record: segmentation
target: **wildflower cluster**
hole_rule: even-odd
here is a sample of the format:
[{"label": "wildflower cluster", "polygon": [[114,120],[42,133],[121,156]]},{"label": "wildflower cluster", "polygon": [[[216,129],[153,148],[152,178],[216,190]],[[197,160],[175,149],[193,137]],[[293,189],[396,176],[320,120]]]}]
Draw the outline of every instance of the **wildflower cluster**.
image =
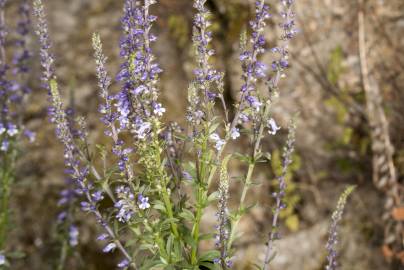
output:
[{"label": "wildflower cluster", "polygon": [[[93,44],[100,99],[99,111],[105,128],[104,134],[111,139],[110,144],[98,146],[99,156],[90,156],[84,118],[74,119],[66,111],[59,92],[44,11],[41,0],[36,0],[34,5],[37,24],[44,84],[50,95],[50,117],[56,128],[56,135],[64,145],[66,170],[73,186],[63,191],[60,203],[72,205],[77,201],[83,211],[92,214],[104,230],[96,239],[104,243],[103,252],[107,253],[119,250],[123,258],[117,265],[118,269],[147,269],[156,268],[179,269],[198,269],[202,266],[211,269],[227,269],[232,267],[234,251],[233,246],[241,216],[246,212],[245,199],[252,182],[252,177],[256,163],[265,160],[261,142],[267,132],[274,136],[280,128],[271,116],[271,106],[279,81],[287,67],[274,69],[271,76],[267,65],[259,59],[266,50],[264,31],[270,15],[268,6],[263,0],[255,1],[255,18],[250,22],[251,36],[248,43],[244,34],[240,57],[243,73],[240,99],[234,107],[234,116],[231,120],[224,96],[224,74],[215,69],[213,63],[215,53],[212,47],[211,16],[207,8],[206,0],[194,0],[195,11],[193,35],[196,63],[193,80],[190,84],[188,92],[187,127],[183,128],[175,123],[165,124],[162,119],[166,110],[159,100],[159,77],[162,72],[151,47],[158,39],[152,32],[152,26],[158,18],[150,13],[151,6],[157,4],[157,0],[125,0],[121,22],[123,35],[119,43],[122,62],[114,81],[106,69],[107,59],[103,52],[101,38],[97,33],[93,35]],[[248,164],[238,208],[231,210],[228,205],[230,178],[226,169],[234,154],[223,156],[226,147],[231,141],[241,138],[245,133],[249,137],[251,148],[245,153],[237,156]],[[206,208],[218,200],[217,224],[215,240],[216,249],[201,254],[199,247],[204,238],[200,228]],[[292,1],[281,1],[285,8],[282,40],[286,43],[293,37]],[[291,161],[290,156],[293,149],[294,138],[293,127],[286,146],[284,169],[285,174]],[[78,245],[78,228],[71,221],[68,232],[70,246]],[[218,174],[220,190],[212,193],[211,189]],[[287,46],[282,44],[281,60],[287,59]],[[224,117],[217,111],[216,101],[222,106]],[[284,181],[280,178],[280,194],[285,187]],[[270,91],[261,91],[264,83],[268,84]],[[111,207],[101,206],[100,201],[110,202]],[[280,195],[276,209],[282,210]],[[115,85],[120,89],[116,93],[113,89]],[[66,212],[61,218],[71,215]]]},{"label": "wildflower cluster", "polygon": [[[51,107],[48,111],[52,122],[55,123],[56,134],[58,138],[64,145],[64,154],[66,171],[75,184],[75,192],[80,195],[81,199],[80,205],[82,210],[86,212],[91,213],[95,216],[97,221],[105,230],[114,245],[119,247],[126,259],[130,260],[131,258],[122,245],[116,238],[115,233],[98,208],[98,204],[103,198],[103,192],[99,190],[89,178],[90,170],[94,168],[84,162],[89,160],[83,153],[77,143],[76,139],[81,140],[85,139],[85,132],[80,132],[78,137],[73,128],[63,107],[64,106],[60,96],[53,65],[54,61],[51,52],[50,54],[51,44],[49,38],[47,25],[43,5],[41,0],[34,1],[34,10],[38,23],[36,32],[39,38],[41,54],[41,63],[44,70],[42,79],[43,79],[45,88],[49,91],[51,103]],[[71,225],[69,229],[70,242],[75,243],[74,237],[79,233]],[[93,176],[100,177],[94,169]],[[77,122],[80,126],[80,121]]]},{"label": "wildflower cluster", "polygon": [[[0,3],[0,182],[0,265],[6,265],[6,254],[4,253],[9,227],[9,201],[16,170],[16,162],[18,158],[17,151],[20,147],[24,136],[30,142],[35,141],[35,133],[27,129],[24,125],[24,118],[28,95],[32,91],[29,89],[27,74],[31,71],[28,64],[32,56],[29,50],[28,45],[30,30],[30,7],[27,0],[21,0],[17,3],[19,4],[17,24],[13,26],[7,23],[6,5],[9,1],[3,0]],[[13,55],[12,60],[8,59],[8,55]]]},{"label": "wildflower cluster", "polygon": [[[5,152],[11,149],[10,146],[16,138],[18,134],[25,134],[31,143],[35,138],[35,134],[31,131],[26,129],[22,124],[22,118],[27,96],[31,91],[27,82],[27,75],[30,69],[28,64],[32,56],[27,46],[30,30],[30,9],[28,1],[20,1],[18,13],[19,17],[15,31],[15,38],[10,43],[8,37],[12,28],[7,25],[6,20],[5,8],[7,1],[0,2],[1,15],[0,26],[0,97],[1,108],[0,135],[1,140],[0,145],[0,151]],[[14,55],[10,64],[7,60],[7,52],[12,46]]]}]

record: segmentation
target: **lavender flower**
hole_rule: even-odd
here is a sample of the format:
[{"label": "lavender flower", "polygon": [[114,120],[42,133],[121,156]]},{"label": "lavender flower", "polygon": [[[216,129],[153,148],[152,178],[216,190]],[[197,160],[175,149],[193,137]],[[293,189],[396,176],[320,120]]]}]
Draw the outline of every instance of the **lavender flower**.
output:
[{"label": "lavender flower", "polygon": [[93,184],[88,177],[90,170],[89,165],[81,165],[80,154],[80,149],[76,146],[74,137],[67,118],[59,92],[53,66],[53,58],[50,52],[51,47],[48,34],[48,30],[43,5],[41,0],[35,0],[34,5],[34,13],[37,18],[37,33],[41,47],[40,51],[41,57],[41,64],[43,68],[43,79],[45,84],[45,88],[49,90],[52,104],[51,111],[51,117],[56,125],[56,134],[58,138],[64,146],[65,150],[65,162],[68,172],[74,180],[77,186],[77,192],[85,197],[81,204],[83,210],[94,214],[98,223],[102,225],[106,232],[116,242],[108,244],[104,249],[104,252],[109,252],[118,247],[127,260],[132,261],[131,257],[118,239],[106,220],[98,209],[98,203],[102,196],[95,190]]},{"label": "lavender flower", "polygon": [[[106,126],[113,129],[115,128],[114,123],[117,117],[112,110],[112,98],[109,92],[109,88],[111,84],[111,79],[108,75],[105,67],[107,59],[103,53],[102,49],[102,45],[100,37],[98,34],[94,34],[93,37],[92,42],[94,50],[94,55],[96,62],[96,72],[98,80],[98,84],[100,91],[100,95],[104,102],[105,103],[99,106],[99,111],[102,115],[101,120]],[[107,134],[111,136],[115,136],[118,134],[111,133]]]},{"label": "lavender flower", "polygon": [[[5,256],[1,251],[0,254],[0,266],[1,266],[5,265],[7,261],[6,262],[6,257]],[[1,4],[0,7],[1,9]]]},{"label": "lavender flower", "polygon": [[267,123],[268,131],[269,134],[272,135],[276,135],[277,131],[279,131],[281,128],[278,126],[273,118],[270,118]]},{"label": "lavender flower", "polygon": [[43,74],[42,78],[45,87],[49,90],[49,82],[53,79],[55,79],[54,66],[53,68],[54,60],[52,53],[50,52],[51,44],[49,37],[49,32],[43,5],[41,0],[34,0],[34,14],[37,19],[36,35],[38,36],[39,41],[40,45],[40,49],[41,65],[43,69]]},{"label": "lavender flower", "polygon": [[69,243],[71,247],[74,247],[78,245],[79,230],[78,230],[77,226],[73,225],[71,225],[69,229]]},{"label": "lavender flower", "polygon": [[138,205],[140,209],[144,210],[148,208],[150,208],[149,199],[149,198],[144,196],[141,194],[139,194],[138,197]]},{"label": "lavender flower", "polygon": [[182,177],[186,180],[190,181],[194,179],[193,178],[192,175],[188,172],[187,171],[183,171],[182,173]]},{"label": "lavender flower", "polygon": [[212,134],[211,134],[209,138],[210,138],[211,141],[215,143],[215,147],[217,151],[220,151],[225,144],[226,143],[225,140],[221,139],[219,135],[215,133],[214,133]]},{"label": "lavender flower", "polygon": [[120,268],[125,268],[129,266],[130,264],[130,262],[126,259],[123,260],[117,264],[117,267]]},{"label": "lavender flower", "polygon": [[275,73],[269,82],[269,86],[272,90],[276,90],[280,79],[281,78],[286,76],[284,72],[289,66],[289,48],[288,50],[289,41],[297,34],[297,30],[295,28],[295,24],[294,17],[295,19],[295,14],[292,9],[295,0],[279,0],[283,8],[280,14],[282,21],[280,24],[282,31],[281,40],[284,42],[277,47],[272,48],[271,51],[277,56],[277,60],[273,61],[272,68]]},{"label": "lavender flower", "polygon": [[[13,71],[14,74],[27,74],[30,70],[29,66],[29,62],[33,54],[28,50],[27,43],[27,37],[30,32],[31,19],[30,18],[30,5],[27,0],[23,0],[19,7],[19,13],[20,17],[17,25],[17,29],[18,37],[15,43],[17,50],[14,55],[13,59],[13,63],[15,67]],[[25,95],[31,91],[27,85],[21,85],[20,87]]]},{"label": "lavender flower", "polygon": [[129,128],[130,118],[137,114],[136,125],[134,128],[134,132],[140,140],[144,140],[151,127],[150,122],[145,120],[151,117],[152,112],[158,117],[162,116],[165,110],[157,101],[158,93],[157,89],[158,75],[163,71],[155,61],[155,57],[152,53],[150,44],[156,41],[156,37],[150,32],[153,22],[157,19],[154,15],[149,15],[149,7],[156,1],[145,1],[144,6],[136,5],[134,0],[125,0],[124,15],[121,21],[124,34],[120,44],[121,52],[120,54],[125,60],[116,79],[122,83],[122,89],[115,97],[117,109],[120,115],[118,118],[121,128]]},{"label": "lavender flower", "polygon": [[116,244],[112,242],[112,243],[107,244],[104,248],[103,251],[105,253],[107,253],[111,252],[117,247]]},{"label": "lavender flower", "polygon": [[[216,53],[209,46],[212,40],[212,34],[209,30],[211,23],[209,20],[210,13],[205,6],[206,0],[194,0],[194,8],[198,11],[194,17],[194,22],[193,41],[195,45],[195,50],[197,62],[197,67],[194,72],[196,78],[194,83],[196,92],[195,98],[191,102],[188,113],[193,114],[200,110],[205,111],[210,119],[213,115],[212,107],[213,109],[214,99],[217,95],[216,93],[212,92],[213,86],[219,85],[222,79],[222,75],[210,65],[209,60]],[[197,123],[193,123],[194,127]],[[202,103],[200,99],[202,99]]]},{"label": "lavender flower", "polygon": [[7,134],[11,137],[15,136],[18,132],[17,126],[16,125],[12,123],[8,123],[7,130]]},{"label": "lavender flower", "polygon": [[338,226],[341,220],[347,200],[350,195],[354,190],[356,186],[349,186],[342,194],[339,199],[335,210],[332,215],[331,219],[331,223],[329,231],[329,237],[326,246],[328,252],[327,259],[327,264],[324,270],[336,270],[338,266],[337,259],[338,230]]},{"label": "lavender flower", "polygon": [[109,238],[109,235],[105,233],[102,234],[97,237],[97,241],[101,241],[105,240]]},{"label": "lavender flower", "polygon": [[[15,135],[16,130],[15,126],[12,122],[10,109],[11,98],[14,92],[14,84],[7,78],[9,67],[6,60],[6,40],[8,33],[7,26],[5,20],[4,8],[7,1],[2,1],[0,4],[0,107],[0,113],[1,133],[5,133],[11,136]],[[9,140],[8,136],[3,136],[0,138],[1,142],[1,151],[6,152],[9,148]]]},{"label": "lavender flower", "polygon": [[118,209],[118,214],[117,212],[116,217],[120,222],[125,223],[130,221],[130,220],[133,216],[135,212],[134,211],[135,207],[133,203],[135,197],[133,193],[131,191],[129,187],[120,186],[116,188],[116,193],[119,200],[116,202],[114,206]]},{"label": "lavender flower", "polygon": [[[252,30],[252,34],[250,42],[251,46],[250,50],[245,49],[240,56],[240,60],[242,63],[244,84],[241,89],[241,100],[240,102],[241,106],[240,111],[243,111],[246,104],[243,102],[247,99],[249,107],[252,107],[253,111],[259,111],[262,104],[257,95],[257,82],[262,78],[266,77],[267,65],[258,60],[259,56],[264,52],[265,40],[263,32],[266,25],[266,20],[270,18],[269,9],[264,0],[260,0],[255,2],[255,18],[250,23]],[[237,123],[238,114],[235,123]]]},{"label": "lavender flower", "polygon": [[239,136],[240,138],[240,132],[238,128],[233,128],[230,133],[230,137],[234,140],[238,138]]},{"label": "lavender flower", "polygon": [[0,150],[4,152],[7,152],[9,148],[9,141],[7,139],[3,139],[3,141],[1,143]]}]

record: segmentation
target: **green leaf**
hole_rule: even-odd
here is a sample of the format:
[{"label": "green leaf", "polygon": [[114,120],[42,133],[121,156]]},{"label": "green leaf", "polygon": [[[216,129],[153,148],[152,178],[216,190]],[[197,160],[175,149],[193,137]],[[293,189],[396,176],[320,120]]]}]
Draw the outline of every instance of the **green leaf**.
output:
[{"label": "green leaf", "polygon": [[168,238],[166,245],[166,249],[168,256],[171,256],[172,248],[173,241],[173,237],[171,234]]},{"label": "green leaf", "polygon": [[235,155],[234,153],[235,157],[241,161],[242,161],[249,164],[251,163],[251,159],[250,156],[239,153],[235,153]]},{"label": "green leaf", "polygon": [[161,224],[161,226],[168,225],[166,224],[170,225],[172,223],[177,223],[180,221],[176,218],[166,218]]},{"label": "green leaf", "polygon": [[220,124],[221,123],[216,123],[212,124],[209,128],[209,134],[215,133],[215,132]]},{"label": "green leaf", "polygon": [[199,258],[199,262],[213,261],[213,259],[220,257],[220,252],[217,250],[213,250],[209,251],[205,253]]},{"label": "green leaf", "polygon": [[190,211],[187,209],[183,209],[183,212],[182,212],[178,215],[188,221],[192,221],[191,222],[195,220],[194,214]]},{"label": "green leaf", "polygon": [[7,252],[7,257],[14,259],[21,259],[25,257],[27,255],[23,252],[16,251],[8,253]]},{"label": "green leaf", "polygon": [[214,237],[214,233],[208,233],[204,234],[201,234],[199,237],[199,238],[201,241],[204,240],[209,240],[213,238]]},{"label": "green leaf", "polygon": [[160,256],[160,260],[164,265],[168,265],[169,264],[167,260],[164,258]]},{"label": "green leaf", "polygon": [[157,200],[155,201],[154,202],[153,209],[154,207],[154,209],[162,211],[164,213],[166,213],[166,209],[164,203],[161,201]]},{"label": "green leaf", "polygon": [[207,199],[209,203],[217,200],[219,195],[219,193],[220,192],[216,191],[214,192],[213,192],[209,195]]},{"label": "green leaf", "polygon": [[214,270],[218,268],[217,267],[214,263],[208,262],[200,262],[199,265],[204,267],[208,269]]}]

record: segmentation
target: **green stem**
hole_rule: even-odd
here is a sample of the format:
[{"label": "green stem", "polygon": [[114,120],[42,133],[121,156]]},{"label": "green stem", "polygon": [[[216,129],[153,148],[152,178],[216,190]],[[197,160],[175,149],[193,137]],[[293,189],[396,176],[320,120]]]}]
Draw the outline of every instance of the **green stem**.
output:
[{"label": "green stem", "polygon": [[[260,147],[262,138],[265,127],[265,123],[261,121],[259,130],[255,139],[254,147],[252,151],[251,158],[252,159],[249,165],[244,185],[240,199],[239,208],[236,219],[232,225],[228,245],[228,249],[230,249],[235,237],[236,229],[238,225],[241,218],[241,214],[245,207],[244,204],[247,193],[252,183],[252,175],[255,168],[257,157],[260,152]],[[270,107],[267,103],[264,110],[264,114],[262,119],[267,119],[270,111]]]},{"label": "green stem", "polygon": [[11,189],[10,187],[13,180],[13,162],[11,156],[11,161],[7,155],[4,159],[2,174],[1,179],[1,192],[0,197],[1,195],[0,216],[0,250],[4,248],[7,238],[9,222],[9,204]]},{"label": "green stem", "polygon": [[[168,217],[171,219],[175,218],[174,217],[171,203],[169,193],[168,195],[166,184],[165,185],[166,181],[164,180],[163,179],[164,184],[162,188],[162,195],[165,206],[167,213]],[[170,221],[172,231],[174,235],[177,239],[179,239],[179,235],[177,227],[173,220]]]},{"label": "green stem", "polygon": [[247,174],[245,182],[240,199],[239,208],[236,219],[231,227],[230,237],[229,238],[228,245],[228,249],[230,249],[234,240],[237,227],[241,218],[240,214],[241,214],[244,209],[244,204],[247,192],[248,191],[250,186],[251,186],[252,176],[255,167],[255,163],[251,163],[248,168]]},{"label": "green stem", "polygon": [[203,190],[199,186],[197,193],[197,206],[196,204],[197,209],[196,214],[194,226],[192,231],[192,235],[194,240],[194,244],[192,248],[191,257],[191,261],[192,265],[196,265],[197,263],[197,256],[199,241],[199,236],[200,224],[202,216],[203,211],[202,210],[202,204]]},{"label": "green stem", "polygon": [[[194,225],[192,231],[192,236],[194,241],[194,245],[192,246],[191,257],[191,261],[192,265],[196,265],[198,261],[197,257],[199,245],[200,227],[201,219],[202,221],[203,210],[206,204],[205,199],[207,198],[207,194],[209,185],[210,177],[206,180],[207,171],[209,168],[207,161],[210,160],[208,153],[209,150],[208,145],[208,141],[207,139],[203,141],[201,148],[201,160],[197,160],[197,167],[199,168],[198,175],[198,188],[196,194],[196,212]],[[204,127],[205,132],[204,136],[208,139],[209,133],[208,135],[209,127],[207,126]]]},{"label": "green stem", "polygon": [[57,269],[58,270],[64,270],[65,263],[67,255],[68,245],[66,238],[63,242],[60,256],[59,263]]}]

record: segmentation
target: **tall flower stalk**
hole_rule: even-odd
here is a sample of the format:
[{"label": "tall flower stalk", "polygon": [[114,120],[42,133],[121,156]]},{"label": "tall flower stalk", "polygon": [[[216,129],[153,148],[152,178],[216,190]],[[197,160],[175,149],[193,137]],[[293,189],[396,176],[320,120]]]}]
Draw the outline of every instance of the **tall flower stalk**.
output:
[{"label": "tall flower stalk", "polygon": [[356,186],[348,186],[345,190],[341,195],[339,199],[335,210],[332,215],[331,220],[329,231],[329,235],[326,246],[327,253],[327,264],[324,270],[336,270],[338,267],[337,255],[338,255],[337,251],[338,239],[338,227],[343,215],[345,206],[349,197],[354,190]]},{"label": "tall flower stalk", "polygon": [[[288,48],[289,42],[296,34],[293,9],[294,0],[281,0],[280,2],[283,9],[280,14],[282,21],[280,25],[282,32],[281,39],[282,43],[281,46],[272,48],[271,51],[280,54],[279,59],[274,61],[272,65],[272,73],[270,78],[266,80],[269,91],[269,99],[258,92],[257,87],[257,83],[259,80],[267,77],[266,72],[267,66],[258,60],[258,56],[264,52],[265,39],[263,33],[266,24],[265,20],[269,18],[269,8],[264,1],[256,1],[256,12],[255,19],[250,24],[252,28],[251,46],[252,50],[245,50],[241,53],[240,60],[242,60],[244,84],[241,90],[241,102],[247,101],[245,104],[241,103],[236,114],[231,127],[236,126],[239,117],[252,122],[251,138],[252,151],[248,159],[248,169],[245,178],[238,211],[235,216],[232,226],[229,243],[229,248],[234,240],[236,231],[241,215],[245,209],[245,199],[248,191],[251,186],[252,176],[257,162],[263,155],[261,148],[261,143],[265,129],[271,135],[275,135],[279,129],[274,119],[270,117],[272,98],[276,96],[279,90],[278,86],[281,78],[286,76],[285,72],[289,65],[284,63],[288,59]],[[278,65],[281,61],[283,64]]]},{"label": "tall flower stalk", "polygon": [[[6,8],[9,1],[3,0],[0,3],[0,176],[1,180],[0,187],[0,253],[5,259],[4,250],[6,247],[7,236],[9,231],[9,203],[13,185],[16,175],[16,162],[19,157],[18,151],[22,142],[23,136],[27,137],[30,143],[35,140],[35,134],[24,126],[23,120],[24,116],[24,109],[27,104],[27,99],[28,95],[31,91],[28,85],[26,74],[30,71],[28,64],[31,57],[31,53],[28,48],[27,43],[30,31],[30,9],[27,1],[23,0],[18,2],[18,11],[17,24],[15,28],[6,22]],[[8,38],[9,33],[15,32],[15,43],[11,45],[11,39]],[[8,61],[7,56],[12,49],[14,57],[12,61]]]},{"label": "tall flower stalk", "polygon": [[285,148],[284,147],[283,156],[282,171],[280,176],[277,178],[278,184],[278,191],[273,193],[273,196],[275,200],[275,205],[273,208],[273,216],[271,225],[271,229],[265,255],[263,270],[270,270],[270,262],[274,255],[274,247],[275,241],[279,239],[279,232],[278,228],[279,218],[280,212],[286,207],[283,199],[285,195],[287,186],[286,183],[286,176],[288,172],[289,167],[292,162],[292,155],[294,151],[296,123],[292,121],[289,127],[289,132]]},{"label": "tall flower stalk", "polygon": [[104,229],[109,237],[110,243],[104,249],[105,253],[117,248],[120,250],[128,264],[136,268],[131,256],[117,237],[113,229],[98,208],[98,204],[103,198],[102,193],[95,188],[89,177],[91,167],[81,161],[80,150],[75,143],[75,139],[70,127],[59,92],[57,81],[53,66],[54,60],[50,51],[51,47],[46,19],[43,5],[41,0],[34,1],[34,13],[37,19],[37,28],[36,33],[39,39],[40,45],[41,64],[43,68],[43,74],[42,78],[44,83],[45,89],[49,91],[51,106],[49,110],[51,121],[55,124],[56,134],[58,138],[64,146],[64,154],[66,170],[75,182],[77,188],[77,192],[81,194],[82,200],[80,204],[83,211],[91,213],[95,216],[97,221]]}]

